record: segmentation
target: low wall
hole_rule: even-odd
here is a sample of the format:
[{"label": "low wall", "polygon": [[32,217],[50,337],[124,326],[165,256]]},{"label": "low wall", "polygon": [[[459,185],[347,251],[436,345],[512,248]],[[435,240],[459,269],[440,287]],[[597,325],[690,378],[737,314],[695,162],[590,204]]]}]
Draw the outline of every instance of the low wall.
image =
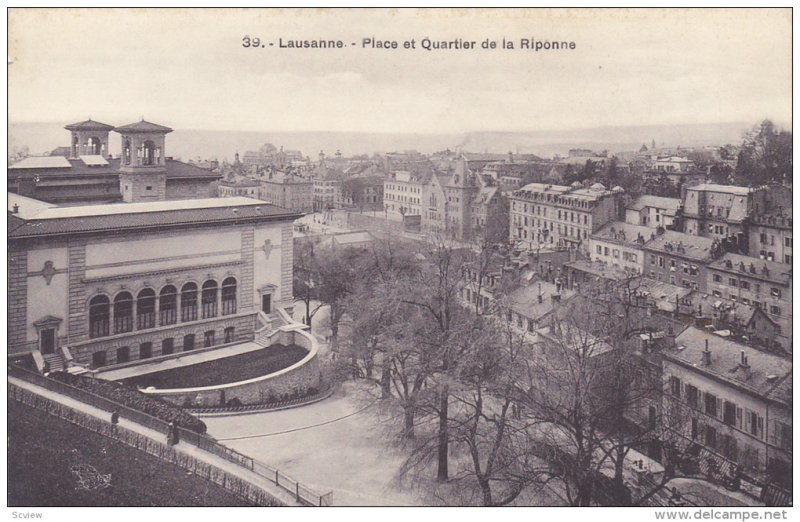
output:
[{"label": "low wall", "polygon": [[316,338],[297,327],[290,325],[277,330],[269,337],[270,345],[298,345],[308,350],[308,354],[294,365],[267,375],[243,381],[212,386],[175,389],[141,389],[142,393],[157,396],[179,406],[194,409],[220,407],[235,399],[242,405],[269,403],[298,397],[321,390],[323,386]]}]

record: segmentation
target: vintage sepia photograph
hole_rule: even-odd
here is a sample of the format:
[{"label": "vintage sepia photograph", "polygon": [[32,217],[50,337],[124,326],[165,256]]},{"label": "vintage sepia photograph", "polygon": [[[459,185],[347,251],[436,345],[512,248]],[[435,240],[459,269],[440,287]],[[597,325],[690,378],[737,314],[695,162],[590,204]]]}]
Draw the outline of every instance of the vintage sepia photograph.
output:
[{"label": "vintage sepia photograph", "polygon": [[[793,253],[792,8],[51,8],[7,9],[7,516],[13,518],[114,516],[117,510],[51,510],[68,507],[525,507],[511,512],[550,520],[573,512],[545,508],[622,507],[624,519],[787,519],[793,504]],[[235,510],[260,518],[262,510]]]}]

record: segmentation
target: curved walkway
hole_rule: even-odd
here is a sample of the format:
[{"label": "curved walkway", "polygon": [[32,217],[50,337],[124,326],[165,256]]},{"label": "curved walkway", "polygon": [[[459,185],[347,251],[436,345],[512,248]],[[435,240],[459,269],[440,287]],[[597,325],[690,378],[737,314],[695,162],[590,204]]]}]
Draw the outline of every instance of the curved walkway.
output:
[{"label": "curved walkway", "polygon": [[[205,463],[221,469],[266,491],[281,502],[288,506],[297,506],[301,505],[294,496],[276,486],[271,482],[248,469],[182,441],[174,447],[176,451],[187,454]],[[108,412],[90,405],[13,377],[9,376],[8,382],[18,387],[32,392],[70,408],[105,421],[110,421]],[[164,443],[164,435],[159,432],[122,417],[118,420],[120,426],[156,441]]]},{"label": "curved walkway", "polygon": [[423,500],[398,484],[397,475],[405,459],[405,453],[388,445],[384,425],[373,413],[372,400],[354,398],[358,395],[351,382],[346,384],[329,399],[295,409],[231,417],[204,417],[209,433],[227,446],[256,459],[264,460],[298,478],[315,490],[332,491],[336,506],[423,506]]}]

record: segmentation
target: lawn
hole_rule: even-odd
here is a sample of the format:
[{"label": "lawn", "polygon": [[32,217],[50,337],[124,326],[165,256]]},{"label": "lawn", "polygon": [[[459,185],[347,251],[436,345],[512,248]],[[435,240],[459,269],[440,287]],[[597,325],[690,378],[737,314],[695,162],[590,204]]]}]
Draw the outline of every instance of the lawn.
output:
[{"label": "lawn", "polygon": [[241,381],[269,374],[288,367],[304,358],[308,353],[306,349],[295,345],[274,345],[267,348],[229,357],[178,368],[142,375],[123,380],[125,384],[145,388],[152,386],[158,389],[168,389],[210,386]]},{"label": "lawn", "polygon": [[8,505],[16,507],[74,506],[245,506],[249,504],[209,481],[140,451],[10,399],[8,405]]}]

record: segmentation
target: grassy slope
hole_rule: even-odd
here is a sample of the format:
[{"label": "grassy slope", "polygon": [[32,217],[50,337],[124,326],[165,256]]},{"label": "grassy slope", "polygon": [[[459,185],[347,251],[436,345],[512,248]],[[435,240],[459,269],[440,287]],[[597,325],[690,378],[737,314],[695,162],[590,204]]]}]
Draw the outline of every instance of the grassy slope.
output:
[{"label": "grassy slope", "polygon": [[[8,505],[17,507],[70,506],[239,506],[248,504],[203,478],[190,474],[180,468],[139,451],[40,411],[10,400],[8,404]],[[76,464],[89,464],[101,474],[111,474],[111,487],[90,491],[79,488],[77,480],[69,469]]]},{"label": "grassy slope", "polygon": [[144,388],[151,386],[160,389],[209,386],[240,381],[265,375],[285,368],[301,360],[308,352],[303,348],[294,345],[288,346],[277,345],[264,349],[184,367],[157,372],[126,379],[122,381],[127,384]]}]

